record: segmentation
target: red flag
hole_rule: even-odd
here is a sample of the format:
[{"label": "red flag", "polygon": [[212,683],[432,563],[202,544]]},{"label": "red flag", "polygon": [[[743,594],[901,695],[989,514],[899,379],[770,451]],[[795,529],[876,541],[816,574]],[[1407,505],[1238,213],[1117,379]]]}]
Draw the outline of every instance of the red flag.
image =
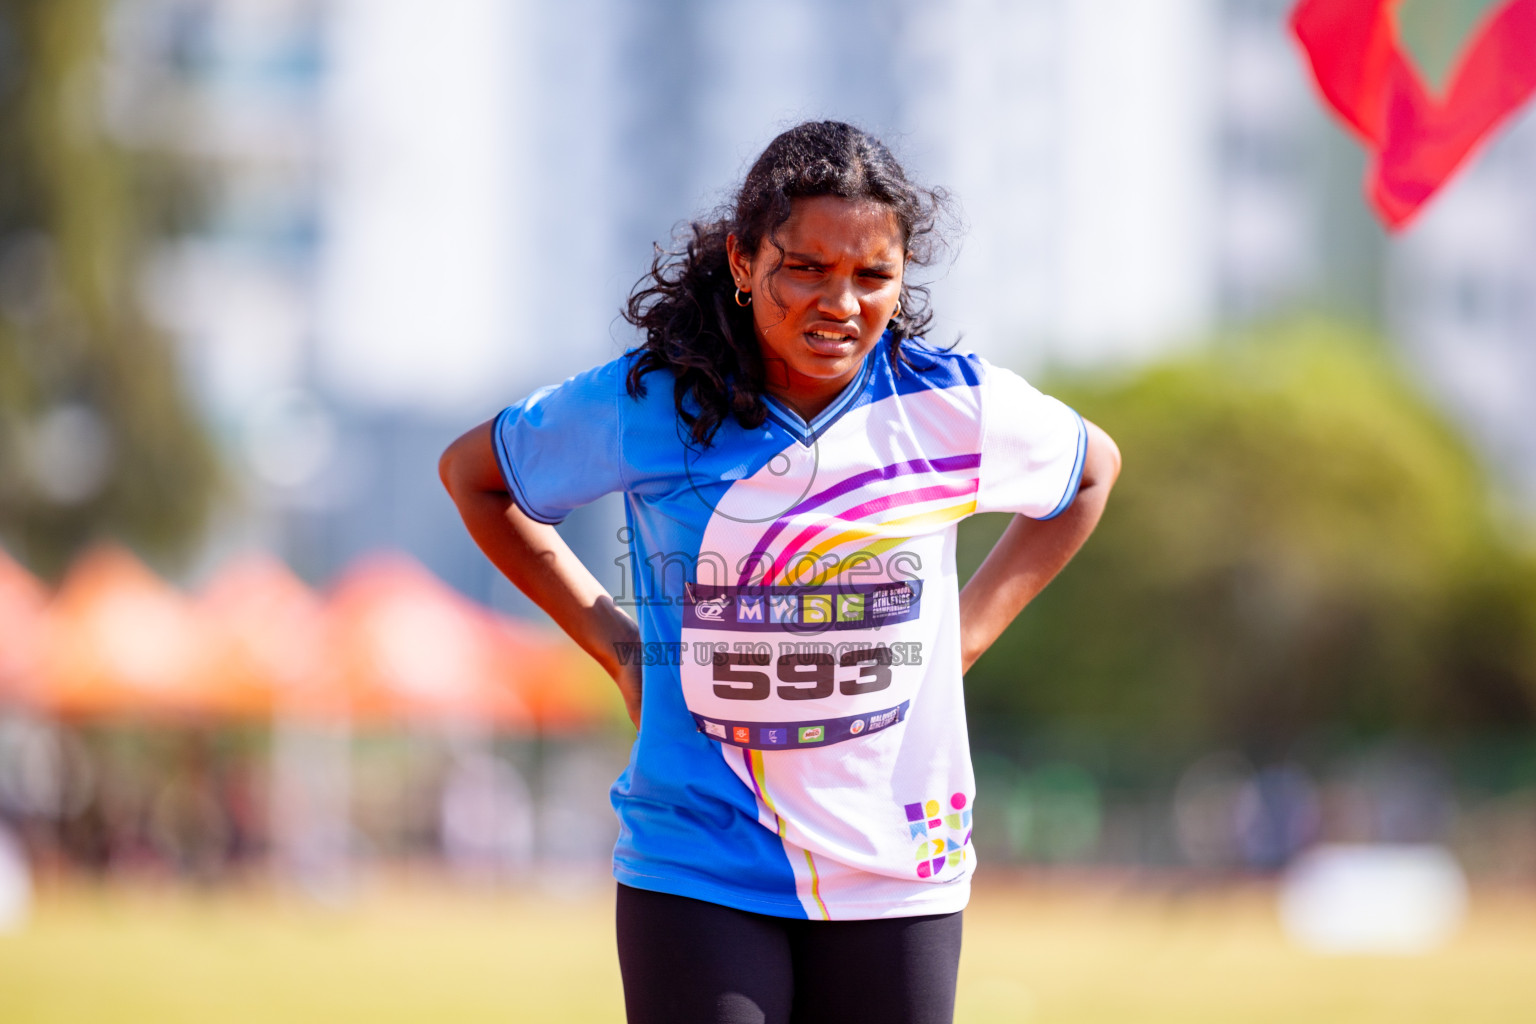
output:
[{"label": "red flag", "polygon": [[1318,86],[1328,102],[1355,131],[1372,155],[1366,183],[1367,193],[1391,230],[1404,226],[1478,144],[1536,91],[1536,0],[1508,0],[1483,20],[1452,70],[1444,96],[1433,95],[1398,39],[1395,18],[1396,0],[1301,0],[1291,15],[1291,28],[1309,56]]}]

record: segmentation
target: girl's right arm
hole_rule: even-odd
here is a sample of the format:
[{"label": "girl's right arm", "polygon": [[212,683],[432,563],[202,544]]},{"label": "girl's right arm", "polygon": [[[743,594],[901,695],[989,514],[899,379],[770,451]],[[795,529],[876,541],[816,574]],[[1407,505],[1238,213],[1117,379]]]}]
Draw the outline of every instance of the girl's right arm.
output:
[{"label": "girl's right arm", "polygon": [[637,652],[641,634],[636,624],[563,541],[553,526],[542,524],[522,513],[508,491],[492,443],[493,420],[465,432],[444,451],[439,464],[440,476],[473,539],[488,558],[519,589],[547,613],[581,647],[605,668],[618,686],[632,722],[639,728],[641,692],[640,657],[621,657],[620,651]]}]

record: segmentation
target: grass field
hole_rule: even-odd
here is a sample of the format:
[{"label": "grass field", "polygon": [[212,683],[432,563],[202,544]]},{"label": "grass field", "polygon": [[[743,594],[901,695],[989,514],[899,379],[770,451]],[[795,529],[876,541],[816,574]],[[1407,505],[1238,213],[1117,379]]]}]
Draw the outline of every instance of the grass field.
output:
[{"label": "grass field", "polygon": [[[419,882],[376,887],[340,911],[265,892],[194,893],[69,887],[44,892],[26,929],[0,938],[0,1022],[202,1022],[621,1021],[622,1003],[611,937],[611,895],[604,885],[567,898],[460,889]],[[979,886],[968,914],[957,1021],[1050,1024],[1246,1022],[1536,1022],[1536,893],[1479,891],[1468,924],[1453,942],[1432,955],[1408,958],[1322,958],[1290,947],[1275,922],[1272,894],[1259,888],[1174,893],[1106,884]]]}]

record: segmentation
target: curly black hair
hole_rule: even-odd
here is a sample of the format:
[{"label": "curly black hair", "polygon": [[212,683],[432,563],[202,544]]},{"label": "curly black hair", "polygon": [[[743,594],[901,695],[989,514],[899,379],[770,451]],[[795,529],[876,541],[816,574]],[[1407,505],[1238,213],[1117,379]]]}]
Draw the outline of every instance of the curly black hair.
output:
[{"label": "curly black hair", "polygon": [[[663,368],[675,374],[674,397],[679,415],[697,443],[707,447],[728,414],[749,429],[764,422],[765,371],[750,310],[733,302],[735,284],[727,263],[726,237],[734,233],[743,252],[755,255],[765,242],[778,249],[780,266],[785,253],[776,240],[777,230],[789,219],[794,199],[822,196],[872,200],[889,208],[898,220],[909,264],[929,265],[943,241],[936,226],[949,201],[943,190],[914,185],[886,146],[870,134],[843,122],[821,121],[800,124],[775,137],[751,167],[733,201],[708,219],[688,222],[676,233],[677,248],[658,249],[649,270],[632,291],[622,315],[645,333],[625,382],[631,396],[644,394],[644,375]],[[892,361],[899,360],[901,342],[920,336],[932,320],[927,287],[903,279],[899,315],[889,323]]]}]

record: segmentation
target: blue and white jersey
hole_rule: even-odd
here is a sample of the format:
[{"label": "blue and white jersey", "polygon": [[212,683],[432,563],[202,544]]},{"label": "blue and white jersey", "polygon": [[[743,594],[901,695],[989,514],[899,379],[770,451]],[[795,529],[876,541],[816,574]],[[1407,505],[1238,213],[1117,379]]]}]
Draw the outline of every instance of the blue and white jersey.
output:
[{"label": "blue and white jersey", "polygon": [[644,643],[642,722],[629,762],[610,794],[621,824],[613,871],[624,884],[790,918],[859,919],[946,913],[964,908],[975,861],[970,839],[975,791],[964,716],[955,553],[956,524],[977,511],[1010,511],[1045,520],[1066,510],[1078,490],[1086,446],[1085,426],[1073,410],[978,356],[904,346],[907,362],[894,365],[884,338],[840,396],[809,423],[769,396],[767,421],[750,430],[727,418],[709,448],[693,443],[674,406],[672,376],[662,371],[646,376],[646,395],[632,399],[624,388],[633,353],[534,393],[498,416],[494,441],[511,494],[525,513],[547,524],[612,490],[625,493],[634,606]]}]

